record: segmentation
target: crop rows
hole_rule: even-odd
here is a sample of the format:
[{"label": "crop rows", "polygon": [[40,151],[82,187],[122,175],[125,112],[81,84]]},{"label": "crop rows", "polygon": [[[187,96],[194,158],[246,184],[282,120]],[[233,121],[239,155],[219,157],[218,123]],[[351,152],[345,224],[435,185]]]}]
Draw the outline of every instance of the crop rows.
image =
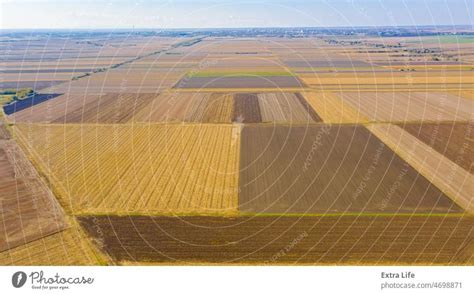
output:
[{"label": "crop rows", "polygon": [[163,263],[184,264],[198,263],[253,264],[415,264],[429,265],[434,264],[453,265],[472,264],[472,217],[416,216],[409,218],[402,216],[361,216],[290,217],[286,216],[221,218],[217,217],[156,217],[136,216],[132,217],[104,216],[81,217],[79,221],[91,236],[100,240],[100,248],[115,260],[125,264]]},{"label": "crop rows", "polygon": [[463,98],[443,92],[341,92],[340,97],[367,118],[372,121],[385,122],[428,121],[467,121],[473,118],[474,101]]},{"label": "crop rows", "polygon": [[94,250],[93,246],[88,240],[87,236],[78,228],[71,228],[61,232],[51,235],[42,238],[20,246],[10,250],[0,252],[0,265],[54,265],[95,265],[105,263],[104,259],[100,258],[101,254]]},{"label": "crop rows", "polygon": [[318,114],[325,123],[333,124],[350,123],[364,123],[368,120],[359,112],[350,105],[346,103],[340,98],[336,95],[330,92],[305,92],[304,96],[312,108],[317,111]]},{"label": "crop rows", "polygon": [[237,172],[239,139],[237,127],[228,126],[170,125],[137,126],[111,125],[17,125],[15,129],[23,145],[52,182],[60,200],[65,208],[75,213],[92,213],[96,212],[121,213],[152,213],[156,212],[181,213],[197,212],[220,213],[230,213],[237,208]]},{"label": "crop rows", "polygon": [[408,132],[396,125],[386,124],[375,124],[368,126],[369,130],[426,178],[457,204],[470,213],[474,212],[474,196],[472,193],[474,190],[474,176],[463,168]]},{"label": "crop rows", "polygon": [[314,126],[247,126],[242,129],[240,164],[239,193],[239,210],[250,213],[295,213],[394,212],[462,212],[461,208],[455,204],[438,189],[379,140],[363,126],[312,125]]},{"label": "crop rows", "polygon": [[40,179],[36,171],[23,153],[13,140],[8,141],[0,140],[0,202],[2,210],[0,217],[0,221],[2,225],[0,229],[0,251],[12,248],[64,229],[67,225],[62,210],[49,189]]}]

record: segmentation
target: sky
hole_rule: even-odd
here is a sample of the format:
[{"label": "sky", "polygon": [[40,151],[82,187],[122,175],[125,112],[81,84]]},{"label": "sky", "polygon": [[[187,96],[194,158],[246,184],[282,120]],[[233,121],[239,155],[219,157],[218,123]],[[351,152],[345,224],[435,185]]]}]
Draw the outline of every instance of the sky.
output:
[{"label": "sky", "polygon": [[0,0],[0,26],[4,29],[18,29],[22,28],[45,29],[63,28],[70,29],[104,29],[137,28],[169,29],[174,28],[230,28],[253,27],[346,27],[369,26],[473,25],[473,0],[468,0],[267,0],[254,0],[250,1],[232,0],[75,0]]}]

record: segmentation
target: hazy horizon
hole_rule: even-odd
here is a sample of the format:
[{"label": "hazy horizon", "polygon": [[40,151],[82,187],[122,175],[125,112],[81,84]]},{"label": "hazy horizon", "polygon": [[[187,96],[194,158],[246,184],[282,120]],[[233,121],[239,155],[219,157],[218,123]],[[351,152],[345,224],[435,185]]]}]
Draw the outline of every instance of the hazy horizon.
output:
[{"label": "hazy horizon", "polygon": [[2,11],[1,28],[5,30],[26,29],[101,29],[105,30],[150,29],[227,29],[250,28],[286,28],[313,27],[317,28],[354,27],[455,26],[472,26],[472,15],[473,5],[467,0],[435,1],[415,0],[396,1],[362,0],[338,0],[334,1],[316,0],[311,1],[305,0],[266,0],[246,1],[224,0],[191,0],[162,1],[142,0],[131,2],[123,0],[98,1],[84,0],[80,1],[52,0],[47,1],[41,0],[0,0]]}]

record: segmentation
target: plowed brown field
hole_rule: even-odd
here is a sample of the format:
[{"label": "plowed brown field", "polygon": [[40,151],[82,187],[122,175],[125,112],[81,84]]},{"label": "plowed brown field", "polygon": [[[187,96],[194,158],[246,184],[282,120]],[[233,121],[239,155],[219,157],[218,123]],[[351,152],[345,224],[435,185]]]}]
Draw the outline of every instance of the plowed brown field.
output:
[{"label": "plowed brown field", "polygon": [[207,217],[141,217],[91,216],[80,218],[80,222],[95,239],[105,252],[117,261],[128,263],[223,263],[294,264],[298,263],[315,264],[435,264],[453,265],[473,263],[471,250],[473,234],[472,230],[473,217],[413,216],[385,216],[281,217],[247,217],[229,218]]},{"label": "plowed brown field", "polygon": [[474,123],[447,123],[437,124],[421,123],[419,124],[410,124],[398,125],[402,128],[454,162],[468,171],[472,174],[474,174]]},{"label": "plowed brown field", "polygon": [[368,126],[369,130],[406,161],[422,175],[468,212],[474,213],[474,196],[472,193],[474,190],[474,175],[462,168],[457,164],[441,154],[434,149],[406,131],[397,125],[387,124],[373,124]]},{"label": "plowed brown field", "polygon": [[439,190],[362,126],[317,125],[296,127],[282,126],[247,126],[243,128],[241,142],[239,192],[239,209],[244,212],[269,213],[315,213],[344,212],[458,212],[463,211]]},{"label": "plowed brown field", "polygon": [[8,141],[0,140],[0,201],[1,207],[0,222],[2,225],[0,228],[0,251],[12,248],[59,231],[67,226],[62,210],[49,189],[39,178],[38,174],[24,154],[12,140]]},{"label": "plowed brown field", "polygon": [[42,122],[45,123],[61,119],[63,123],[68,118],[68,114],[71,113],[81,114],[85,112],[85,106],[93,104],[97,104],[101,96],[102,95],[82,94],[66,94],[59,96],[28,108],[12,114],[8,116],[9,120],[15,123],[38,123]]},{"label": "plowed brown field", "polygon": [[277,90],[281,88],[302,88],[306,87],[305,83],[296,77],[294,76],[267,76],[245,77],[241,77],[237,76],[233,77],[222,77],[195,77],[187,78],[178,82],[173,88],[189,89],[232,88],[273,88]]},{"label": "plowed brown field", "polygon": [[261,113],[263,123],[264,122],[305,123],[317,122],[321,121],[319,117],[316,113],[306,101],[299,93],[263,93],[258,95],[258,97]]},{"label": "plowed brown field", "polygon": [[262,118],[261,113],[259,102],[257,94],[247,93],[239,93],[234,95],[234,107],[232,117],[232,122],[247,123],[257,123],[262,122]]},{"label": "plowed brown field", "polygon": [[89,102],[81,107],[76,109],[53,121],[53,123],[125,123],[132,119],[136,113],[137,113],[148,104],[156,97],[156,94],[117,94],[113,93],[101,96],[97,100]]}]

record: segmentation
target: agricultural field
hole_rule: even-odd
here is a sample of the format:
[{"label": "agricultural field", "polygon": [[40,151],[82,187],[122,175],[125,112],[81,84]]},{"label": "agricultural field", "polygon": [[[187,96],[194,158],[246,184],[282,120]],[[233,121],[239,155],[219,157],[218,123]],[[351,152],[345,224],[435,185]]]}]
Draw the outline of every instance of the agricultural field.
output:
[{"label": "agricultural field", "polygon": [[0,208],[3,227],[0,231],[0,265],[86,265],[209,264],[294,265],[474,265],[473,213],[474,171],[473,127],[474,113],[474,53],[468,37],[454,36],[390,37],[325,31],[318,33],[288,29],[248,30],[133,32],[82,32],[69,35],[36,33],[29,35],[11,33],[0,37],[0,50],[7,52],[2,60],[0,88]]},{"label": "agricultural field", "polygon": [[232,118],[234,102],[234,98],[232,94],[212,93],[210,94],[205,94],[199,104],[196,103],[191,110],[191,114],[186,121],[193,122],[218,123],[228,123],[232,122]]},{"label": "agricultural field", "polygon": [[23,152],[13,140],[0,139],[0,200],[2,211],[0,219],[2,224],[0,232],[0,251],[4,251],[48,235],[58,232],[67,227],[67,223],[63,211],[47,186],[42,181],[36,170],[27,159]]},{"label": "agricultural field", "polygon": [[8,132],[8,128],[3,124],[0,124],[0,140],[7,140],[11,138],[11,135],[9,131]]},{"label": "agricultural field", "polygon": [[401,216],[362,216],[328,217],[246,217],[230,218],[206,217],[111,217],[97,216],[79,218],[80,222],[90,234],[100,241],[101,249],[118,262],[124,264],[139,264],[154,263],[177,264],[215,263],[234,264],[314,264],[385,265],[390,264],[451,265],[472,264],[472,217],[419,216],[408,218]]},{"label": "agricultural field", "polygon": [[218,126],[214,125],[127,125],[115,124],[85,125],[69,124],[63,125],[16,125],[14,131],[18,140],[41,170],[50,180],[58,198],[67,211],[76,214],[142,214],[151,213],[155,214],[190,213],[233,214],[237,208],[238,150],[239,146],[238,127],[227,125]]},{"label": "agricultural field", "polygon": [[52,235],[46,236],[42,238],[6,251],[0,252],[0,265],[55,265],[103,265],[107,263],[107,258],[98,252],[81,229],[76,227],[68,229]]},{"label": "agricultural field", "polygon": [[174,92],[160,95],[140,111],[135,114],[133,121],[142,123],[163,122],[226,123],[254,123],[269,122],[294,123],[317,122],[321,120],[315,111],[299,93],[275,92],[252,93],[204,92]]},{"label": "agricultural field", "polygon": [[180,122],[201,123],[258,123],[262,122],[285,123],[309,123],[318,122],[322,120],[301,93],[277,92],[245,93],[221,92],[164,92],[155,94],[149,93],[110,93],[99,95],[87,95],[69,94],[59,95],[52,100],[48,100],[10,114],[7,118],[12,122],[19,123],[52,123],[56,124],[81,123],[116,124],[121,123],[176,123]]},{"label": "agricultural field", "polygon": [[320,122],[321,118],[300,93],[263,93],[258,96],[262,119],[263,122],[285,122],[289,123],[296,122]]},{"label": "agricultural field", "polygon": [[167,123],[187,121],[188,118],[192,117],[193,111],[201,102],[206,95],[202,95],[198,93],[182,93],[178,94],[174,93],[160,93],[147,105],[134,116],[133,122],[142,123],[167,122]]},{"label": "agricultural field", "polygon": [[[12,38],[7,40],[0,45],[0,49],[5,53],[2,63],[2,68],[9,71],[2,73],[1,88],[31,87],[35,90],[42,90],[57,86],[61,84],[68,85],[66,89],[75,88],[75,84],[70,84],[71,79],[83,76],[88,76],[94,73],[99,73],[128,61],[149,52],[160,52],[167,49],[173,44],[180,41],[173,38],[160,38],[151,42],[148,38],[116,35],[110,38],[104,38],[100,36],[83,36],[76,38],[49,37]],[[96,81],[101,84],[100,80],[93,80]],[[108,81],[113,83],[113,79]],[[90,87],[94,87],[93,82]],[[132,75],[127,76],[131,79]]]},{"label": "agricultural field", "polygon": [[[422,141],[418,136],[414,136],[405,130],[396,125],[386,124],[376,124],[368,126],[369,130],[405,160],[421,174],[442,191],[452,200],[464,208],[468,213],[474,213],[474,205],[472,191],[474,191],[474,176],[456,163],[437,151],[431,146]],[[458,155],[463,156],[462,149]]]},{"label": "agricultural field", "polygon": [[470,71],[462,72],[458,71],[448,72],[439,71],[435,72],[420,72],[418,71],[407,73],[400,71],[392,71],[374,74],[372,70],[365,72],[354,72],[347,73],[343,72],[321,73],[317,74],[311,73],[300,74],[299,77],[303,83],[312,87],[319,89],[326,89],[330,90],[341,89],[346,90],[371,89],[392,89],[395,87],[413,89],[436,89],[445,90],[449,87],[464,88],[472,88],[474,85],[474,74]]},{"label": "agricultural field", "polygon": [[398,212],[402,213],[417,212],[463,212],[460,208],[427,180],[400,158],[362,126],[341,126],[319,125],[317,126],[287,127],[283,126],[269,127],[244,127],[242,131],[241,144],[239,189],[239,208],[241,212],[256,213],[313,213]]},{"label": "agricultural field", "polygon": [[152,101],[157,96],[154,94],[139,94],[131,93],[127,94],[115,93],[109,93],[101,96],[79,107],[52,121],[52,123],[125,123],[131,120],[137,112],[138,112]]},{"label": "agricultural field", "polygon": [[78,110],[82,110],[86,105],[90,105],[92,102],[97,104],[101,95],[77,94],[64,94],[58,96],[53,100],[48,100],[41,103],[33,105],[30,107],[13,113],[8,116],[10,122],[19,123],[49,123],[64,117],[68,114]]},{"label": "agricultural field", "polygon": [[348,103],[370,121],[383,122],[399,122],[422,121],[432,122],[447,121],[469,121],[474,119],[474,115],[472,111],[474,108],[474,101],[463,98],[443,92],[340,92],[339,95],[345,103]]},{"label": "agricultural field", "polygon": [[368,119],[363,116],[357,109],[352,107],[350,104],[346,103],[338,96],[334,93],[328,91],[324,92],[305,92],[304,97],[309,105],[315,110],[317,110],[318,114],[321,118],[324,123],[333,124],[356,123],[367,123]]},{"label": "agricultural field", "polygon": [[474,100],[474,91],[470,90],[469,92],[469,90],[465,91],[461,91],[457,90],[459,91],[452,91],[452,93],[461,97],[463,97],[465,98]]},{"label": "agricultural field", "polygon": [[285,65],[291,68],[359,68],[361,67],[366,68],[370,68],[373,66],[367,62],[356,60],[341,60],[337,59],[333,60],[329,59],[325,59],[323,60],[285,60]]},{"label": "agricultural field", "polygon": [[474,173],[474,126],[472,122],[468,123],[443,123],[435,124],[423,123],[398,125],[401,127],[412,135],[416,137],[424,143],[432,148],[472,174]]},{"label": "agricultural field", "polygon": [[234,108],[232,116],[233,117],[233,121],[237,122],[246,123],[258,123],[262,121],[262,119],[259,101],[257,95],[252,93],[240,93],[235,96],[234,103]]},{"label": "agricultural field", "polygon": [[293,88],[297,89],[307,87],[298,77],[288,75],[266,76],[261,73],[257,73],[252,76],[249,74],[244,74],[232,76],[208,77],[193,77],[187,78],[178,82],[177,88],[191,89],[212,88],[228,88],[232,89],[239,88],[273,88],[277,89],[282,88]]}]

